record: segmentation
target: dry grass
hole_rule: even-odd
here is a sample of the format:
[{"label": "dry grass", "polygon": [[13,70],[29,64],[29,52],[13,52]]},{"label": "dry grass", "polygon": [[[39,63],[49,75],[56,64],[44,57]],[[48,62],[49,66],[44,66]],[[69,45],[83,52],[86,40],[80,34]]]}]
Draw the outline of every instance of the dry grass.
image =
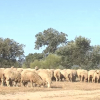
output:
[{"label": "dry grass", "polygon": [[[34,96],[34,100],[38,95],[39,96],[37,100],[51,100],[49,99],[56,100],[54,99],[61,100],[66,100],[66,98],[72,100],[100,100],[100,83],[90,83],[74,82],[53,82],[51,86],[51,88],[44,87],[46,88],[40,87],[32,87],[34,88],[28,87],[0,87],[0,96],[0,100],[21,100],[23,99],[21,98],[26,98],[22,100],[32,100]],[[13,99],[11,98],[16,98],[15,97],[20,99]],[[1,99],[2,98],[8,98],[6,99]],[[28,96],[29,94],[29,98]],[[29,85],[30,87],[30,84]],[[25,96],[22,96],[23,95]]]},{"label": "dry grass", "polygon": [[6,94],[10,93],[13,94],[19,92],[29,92],[44,91],[51,91],[66,90],[83,90],[87,91],[94,90],[100,90],[100,83],[89,83],[75,82],[53,82],[51,86],[51,88],[44,87],[46,88],[40,87],[32,87],[34,88],[28,87],[0,87],[0,94]]}]

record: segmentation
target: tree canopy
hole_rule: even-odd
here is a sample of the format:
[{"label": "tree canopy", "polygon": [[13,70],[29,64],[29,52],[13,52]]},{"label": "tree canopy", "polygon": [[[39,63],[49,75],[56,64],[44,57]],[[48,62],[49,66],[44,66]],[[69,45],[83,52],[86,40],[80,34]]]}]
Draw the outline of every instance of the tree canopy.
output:
[{"label": "tree canopy", "polygon": [[35,44],[35,49],[39,49],[38,50],[44,46],[45,47],[42,53],[29,53],[25,58],[24,53],[24,49],[22,49],[26,46],[22,44],[20,44],[12,39],[6,38],[5,39],[1,38],[0,39],[0,67],[9,67],[13,66],[18,67],[33,68],[36,66],[38,66],[40,68],[74,68],[74,66],[78,66],[85,69],[95,69],[100,68],[100,45],[90,46],[91,40],[85,37],[80,36],[75,38],[74,40],[68,41],[67,37],[68,37],[66,33],[60,32],[52,28],[47,28],[49,29],[42,31],[44,32],[39,32],[39,33],[35,35],[36,39]]},{"label": "tree canopy", "polygon": [[61,64],[67,68],[71,68],[71,66],[76,65],[78,65],[82,68],[86,69],[97,68],[97,67],[100,63],[100,46],[92,46],[90,45],[91,41],[88,39],[84,37],[80,36],[78,37],[76,37],[74,41],[72,41],[68,42],[66,46],[63,46],[56,50],[56,53],[61,56],[62,56],[63,63]]},{"label": "tree canopy", "polygon": [[24,50],[23,49],[24,45],[22,44],[17,43],[17,42],[12,39],[6,38],[7,39],[0,38],[0,67],[11,67],[12,65],[16,65],[14,66],[19,67],[19,63],[22,59],[24,56]]},{"label": "tree canopy", "polygon": [[[39,58],[37,54],[32,54],[27,56],[26,58],[26,62],[24,64],[26,63],[27,67],[29,67],[34,68],[36,64],[37,65],[43,68],[55,68],[55,65],[57,69],[57,67],[58,63],[61,68],[72,68],[72,66],[76,66],[75,65],[85,69],[93,69],[98,68],[98,67],[100,64],[100,45],[92,46],[90,45],[91,41],[91,40],[85,37],[79,36],[80,37],[75,37],[75,39],[70,41],[67,40],[67,34],[63,33],[64,32],[59,32],[56,30],[52,28],[47,28],[49,29],[42,31],[44,32],[40,32],[37,34],[36,35],[35,49],[39,49],[44,46],[45,48],[42,53],[44,54],[43,56]],[[55,60],[59,58],[60,56],[59,62],[61,63],[59,63]],[[58,58],[55,58],[55,56],[56,54]],[[50,55],[48,54],[52,54],[52,56]],[[55,62],[55,63],[53,62],[54,60]],[[49,58],[51,59],[48,59]]]},{"label": "tree canopy", "polygon": [[66,44],[67,42],[67,34],[63,33],[64,32],[59,32],[56,30],[52,28],[47,28],[49,29],[42,31],[44,32],[40,32],[37,34],[36,34],[35,38],[36,36],[35,49],[39,49],[41,47],[46,46],[46,50],[45,48],[44,53],[54,53],[61,44]]}]

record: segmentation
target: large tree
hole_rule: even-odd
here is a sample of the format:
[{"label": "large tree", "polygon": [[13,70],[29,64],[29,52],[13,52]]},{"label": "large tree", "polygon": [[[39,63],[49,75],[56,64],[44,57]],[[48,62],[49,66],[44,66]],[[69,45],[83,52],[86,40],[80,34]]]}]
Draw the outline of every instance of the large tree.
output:
[{"label": "large tree", "polygon": [[69,68],[73,65],[80,65],[78,66],[86,65],[86,54],[90,48],[90,40],[84,37],[78,36],[80,37],[76,37],[74,41],[72,41],[68,42],[66,46],[60,47],[56,52],[57,54],[62,56],[63,61],[62,65],[63,63],[63,67],[64,66],[68,68]]},{"label": "large tree", "polygon": [[39,49],[41,47],[45,46],[46,48],[44,51],[44,53],[54,53],[57,49],[60,45],[61,47],[61,44],[66,44],[67,40],[66,36],[67,38],[67,34],[63,33],[64,32],[59,32],[56,30],[52,28],[47,28],[49,29],[42,31],[44,32],[40,32],[37,34],[36,34],[35,38],[36,36],[35,49]]},{"label": "large tree", "polygon": [[6,38],[5,39],[1,38],[0,39],[0,67],[9,67],[16,64],[17,65],[16,68],[18,65],[18,64],[24,56],[24,50],[23,49],[24,45],[22,44],[17,43],[17,42],[12,39]]}]

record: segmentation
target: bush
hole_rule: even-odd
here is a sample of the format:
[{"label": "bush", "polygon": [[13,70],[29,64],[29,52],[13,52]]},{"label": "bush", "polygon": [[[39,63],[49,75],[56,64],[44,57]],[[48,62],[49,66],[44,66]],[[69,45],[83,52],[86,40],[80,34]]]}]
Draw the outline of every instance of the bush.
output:
[{"label": "bush", "polygon": [[42,61],[35,60],[34,62],[30,63],[30,68],[35,68],[33,67],[38,66],[40,68],[44,68],[45,69],[49,68],[50,69],[54,68],[58,68],[61,62],[61,57],[57,55],[53,54],[49,54],[45,59],[46,60],[40,60]]}]

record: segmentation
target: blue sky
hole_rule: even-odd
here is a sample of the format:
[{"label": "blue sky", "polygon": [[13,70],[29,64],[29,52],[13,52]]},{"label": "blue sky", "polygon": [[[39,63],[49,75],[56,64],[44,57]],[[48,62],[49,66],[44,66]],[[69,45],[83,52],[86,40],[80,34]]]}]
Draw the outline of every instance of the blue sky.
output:
[{"label": "blue sky", "polygon": [[91,39],[91,45],[100,45],[100,4],[100,0],[0,0],[0,37],[4,38],[8,38],[13,39],[18,43],[26,45],[25,49],[24,47],[25,55],[27,55],[30,53],[38,53],[42,52],[42,49],[38,50],[34,50],[35,44],[35,35],[39,33],[37,32],[41,32],[49,28],[53,28],[59,31],[59,32],[63,32],[67,34],[68,36],[68,40],[74,40],[76,36],[83,36],[89,39]]}]

